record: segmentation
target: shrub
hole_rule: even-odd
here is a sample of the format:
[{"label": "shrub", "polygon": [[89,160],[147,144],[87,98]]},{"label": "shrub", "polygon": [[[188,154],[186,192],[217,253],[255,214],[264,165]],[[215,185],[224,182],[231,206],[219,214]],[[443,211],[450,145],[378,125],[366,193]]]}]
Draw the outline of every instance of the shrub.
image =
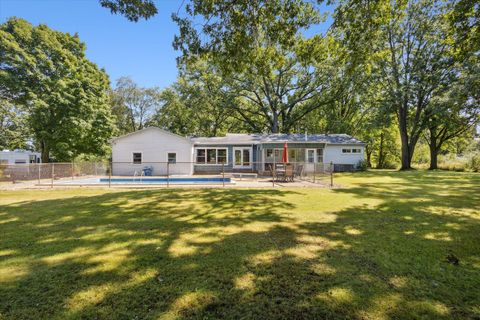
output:
[{"label": "shrub", "polygon": [[480,153],[475,153],[477,154],[473,154],[469,159],[467,163],[467,168],[472,171],[476,172],[480,172]]},{"label": "shrub", "polygon": [[367,163],[365,160],[361,160],[357,163],[356,168],[357,170],[362,171],[366,171],[367,169],[368,164]]}]

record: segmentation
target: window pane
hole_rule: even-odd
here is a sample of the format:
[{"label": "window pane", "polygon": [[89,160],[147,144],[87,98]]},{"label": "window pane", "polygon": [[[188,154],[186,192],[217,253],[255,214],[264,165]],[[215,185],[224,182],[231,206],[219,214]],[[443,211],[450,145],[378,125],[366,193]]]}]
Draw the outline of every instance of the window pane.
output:
[{"label": "window pane", "polygon": [[288,149],[288,162],[296,162],[296,149]]},{"label": "window pane", "polygon": [[176,153],[168,153],[168,162],[171,163],[176,163]]},{"label": "window pane", "polygon": [[315,154],[314,150],[308,150],[307,153],[307,159],[308,163],[314,163],[314,158],[315,160],[314,155]]},{"label": "window pane", "polygon": [[216,164],[216,149],[207,149],[207,163],[210,164]]},{"label": "window pane", "polygon": [[319,163],[323,163],[323,149],[317,149],[317,162]]},{"label": "window pane", "polygon": [[246,166],[250,166],[250,150],[248,149],[243,149],[243,165]]},{"label": "window pane", "polygon": [[306,149],[300,148],[295,150],[297,150],[296,162],[306,162],[307,160]]},{"label": "window pane", "polygon": [[142,154],[140,153],[133,153],[133,163],[136,164],[141,164],[142,162]]},{"label": "window pane", "polygon": [[197,149],[197,153],[196,160],[197,163],[205,163],[206,158],[205,155],[205,149]]},{"label": "window pane", "polygon": [[275,158],[278,162],[279,159],[281,162],[281,150],[277,149],[276,148],[274,152]]},{"label": "window pane", "polygon": [[242,155],[241,150],[235,150],[234,153],[234,157],[235,165],[240,165],[238,166],[242,165],[242,158],[241,160]]},{"label": "window pane", "polygon": [[227,150],[225,149],[218,149],[217,152],[217,162],[221,164],[226,163],[227,163]]},{"label": "window pane", "polygon": [[273,155],[273,149],[266,149],[266,157],[272,157]]}]

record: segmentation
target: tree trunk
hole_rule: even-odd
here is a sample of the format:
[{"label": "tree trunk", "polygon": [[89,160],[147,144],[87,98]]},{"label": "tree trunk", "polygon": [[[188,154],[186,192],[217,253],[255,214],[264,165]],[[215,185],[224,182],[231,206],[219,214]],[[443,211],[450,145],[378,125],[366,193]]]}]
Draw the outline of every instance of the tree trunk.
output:
[{"label": "tree trunk", "polygon": [[430,163],[429,170],[433,170],[438,169],[438,154],[439,148],[437,145],[436,127],[431,127],[429,128],[430,134],[430,141],[429,145],[430,153]]},{"label": "tree trunk", "polygon": [[366,153],[366,158],[367,166],[368,168],[372,168],[371,160],[372,150],[372,149],[367,146],[365,149]]},{"label": "tree trunk", "polygon": [[278,114],[275,112],[273,112],[272,127],[271,129],[272,133],[279,133],[279,123]]},{"label": "tree trunk", "polygon": [[384,133],[382,132],[380,136],[380,140],[379,153],[377,164],[377,168],[384,168],[384,152],[383,148],[384,144]]},{"label": "tree trunk", "polygon": [[400,170],[410,170],[411,168],[411,160],[410,149],[408,145],[408,141],[406,142],[404,142],[404,140],[408,140],[408,138],[403,138],[402,136],[401,157],[401,166]]},{"label": "tree trunk", "polygon": [[48,163],[49,161],[49,148],[47,144],[43,141],[40,143],[41,153],[41,159],[42,163]]},{"label": "tree trunk", "polygon": [[400,170],[407,170],[411,169],[411,158],[412,160],[411,149],[409,143],[407,125],[407,118],[406,111],[401,108],[400,107],[398,121],[399,119],[399,131],[401,139],[401,166]]},{"label": "tree trunk", "polygon": [[429,170],[433,170],[438,169],[438,150],[437,150],[434,148],[430,147],[430,165]]}]

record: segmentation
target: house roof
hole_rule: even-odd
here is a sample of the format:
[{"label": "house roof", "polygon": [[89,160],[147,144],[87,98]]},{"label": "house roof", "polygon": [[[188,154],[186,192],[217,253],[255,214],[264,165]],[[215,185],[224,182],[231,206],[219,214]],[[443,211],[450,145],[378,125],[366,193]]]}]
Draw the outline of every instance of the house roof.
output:
[{"label": "house roof", "polygon": [[292,143],[296,142],[301,143],[316,143],[339,144],[364,144],[364,142],[346,134],[268,134],[227,134],[223,137],[200,137],[191,139],[193,143],[198,144],[251,144],[274,143],[281,143],[288,142]]},{"label": "house roof", "polygon": [[365,143],[353,137],[346,134],[263,134],[250,134],[228,133],[222,137],[196,137],[186,138],[157,127],[151,126],[138,131],[136,131],[110,140],[114,142],[125,137],[138,134],[145,131],[154,130],[170,135],[174,137],[186,140],[198,145],[212,145],[219,144],[223,145],[232,144],[232,145],[239,144],[285,143],[283,142],[296,143],[316,143],[339,144],[365,144]]}]

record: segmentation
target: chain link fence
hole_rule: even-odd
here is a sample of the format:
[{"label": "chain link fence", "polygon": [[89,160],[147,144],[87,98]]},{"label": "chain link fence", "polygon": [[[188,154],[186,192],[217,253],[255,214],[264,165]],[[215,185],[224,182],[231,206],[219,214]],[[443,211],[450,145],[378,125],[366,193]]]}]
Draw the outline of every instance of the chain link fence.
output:
[{"label": "chain link fence", "polygon": [[164,184],[168,186],[172,184],[211,184],[215,182],[224,186],[227,183],[239,182],[246,183],[250,181],[253,187],[260,182],[269,183],[273,186],[277,184],[288,186],[296,183],[313,184],[322,184],[326,186],[333,186],[334,173],[336,166],[332,163],[312,163],[306,162],[282,163],[266,163],[254,162],[238,166],[233,163],[216,163],[200,164],[192,162],[143,162],[139,163],[125,162],[99,162],[42,163],[6,165],[0,165],[0,183],[14,183],[27,182],[34,185],[52,186],[59,185],[109,185],[116,184],[129,185]]}]

